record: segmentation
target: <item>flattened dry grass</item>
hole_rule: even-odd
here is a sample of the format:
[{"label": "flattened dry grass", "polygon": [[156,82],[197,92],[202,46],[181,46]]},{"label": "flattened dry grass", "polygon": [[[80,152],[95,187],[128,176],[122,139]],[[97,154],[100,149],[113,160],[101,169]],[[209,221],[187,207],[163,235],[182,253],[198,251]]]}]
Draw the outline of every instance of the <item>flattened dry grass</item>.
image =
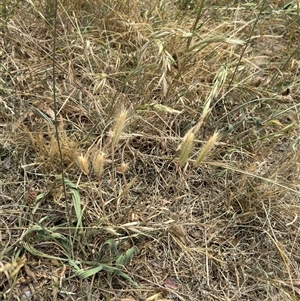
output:
[{"label": "flattened dry grass", "polygon": [[[55,87],[58,111],[54,110],[52,77],[54,2],[9,0],[1,8],[0,148],[1,169],[0,188],[0,300],[281,300],[296,300],[300,299],[299,186],[299,32],[297,24],[300,9],[292,1],[288,6],[281,1],[238,1],[121,1],[59,1],[57,17],[57,41],[55,55]],[[58,146],[55,131],[55,115],[57,122],[61,151]]]}]

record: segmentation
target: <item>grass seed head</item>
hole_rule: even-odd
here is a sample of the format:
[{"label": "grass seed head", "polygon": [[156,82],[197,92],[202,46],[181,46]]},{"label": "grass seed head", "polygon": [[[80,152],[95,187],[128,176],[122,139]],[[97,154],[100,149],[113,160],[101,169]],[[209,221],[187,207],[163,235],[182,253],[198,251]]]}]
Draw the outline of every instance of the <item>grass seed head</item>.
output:
[{"label": "grass seed head", "polygon": [[220,134],[217,132],[215,132],[210,138],[207,142],[203,147],[200,152],[194,164],[195,167],[198,167],[204,160],[208,155],[213,148],[215,144],[219,138]]},{"label": "grass seed head", "polygon": [[105,153],[104,153],[100,151],[95,154],[94,159],[92,163],[93,168],[95,175],[99,178],[100,178],[103,172],[104,165],[105,161]]},{"label": "grass seed head", "polygon": [[88,156],[85,156],[81,154],[78,157],[77,155],[76,161],[80,168],[82,172],[86,175],[90,174],[89,173],[89,161],[87,157]]},{"label": "grass seed head", "polygon": [[112,136],[112,143],[114,147],[118,144],[120,137],[121,134],[124,128],[128,113],[128,111],[126,110],[122,110],[118,117],[117,117],[113,131]]},{"label": "grass seed head", "polygon": [[187,161],[192,150],[194,139],[195,139],[194,134],[193,132],[189,131],[185,136],[183,140],[183,141],[180,153],[178,160],[180,165],[184,165]]},{"label": "grass seed head", "polygon": [[118,172],[122,174],[125,174],[129,169],[129,164],[127,163],[122,162],[120,166],[118,166],[117,171]]}]

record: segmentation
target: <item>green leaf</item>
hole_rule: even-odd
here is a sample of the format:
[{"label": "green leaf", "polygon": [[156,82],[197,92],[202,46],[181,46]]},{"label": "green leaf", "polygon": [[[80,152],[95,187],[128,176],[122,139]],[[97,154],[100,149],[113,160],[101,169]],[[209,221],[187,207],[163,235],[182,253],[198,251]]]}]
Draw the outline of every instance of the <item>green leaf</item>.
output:
[{"label": "green leaf", "polygon": [[75,274],[80,277],[80,278],[85,279],[89,277],[94,275],[103,269],[103,266],[101,265],[98,266],[93,268],[91,268],[87,270],[82,270],[82,269],[75,271]]},{"label": "green leaf", "polygon": [[123,254],[118,257],[116,261],[116,266],[118,267],[125,266],[132,258],[132,257],[138,253],[138,250],[136,246],[134,246],[128,250]]},{"label": "green leaf", "polygon": [[[64,177],[64,181],[65,185],[69,187],[71,191],[72,195],[72,198],[76,215],[77,219],[77,228],[81,228],[83,227],[82,222],[82,213],[80,200],[80,196],[77,188],[75,184],[70,181],[69,179],[65,178]],[[61,177],[60,178],[61,180]]]},{"label": "green leaf", "polygon": [[122,271],[120,271],[120,270],[116,272],[116,275],[120,276],[126,280],[136,288],[140,288],[140,286],[134,281],[133,281],[131,277]]},{"label": "green leaf", "polygon": [[80,269],[74,260],[69,259],[68,262],[71,267],[73,267],[73,268],[75,271],[75,273],[80,270]]},{"label": "green leaf", "polygon": [[103,251],[105,246],[109,246],[109,251],[111,251],[115,256],[117,253],[117,247],[115,239],[110,239],[106,241],[101,245],[99,252],[100,254]]}]

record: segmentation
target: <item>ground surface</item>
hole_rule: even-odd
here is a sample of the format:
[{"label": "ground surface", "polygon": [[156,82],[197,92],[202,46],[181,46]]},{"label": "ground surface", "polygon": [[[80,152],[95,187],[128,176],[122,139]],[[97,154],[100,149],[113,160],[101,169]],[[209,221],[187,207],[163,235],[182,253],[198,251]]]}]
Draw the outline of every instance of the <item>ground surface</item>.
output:
[{"label": "ground surface", "polygon": [[[141,1],[61,1],[56,14],[52,1],[6,1],[1,7],[0,149],[0,300],[124,300],[300,300],[300,279],[299,122],[299,62],[300,56],[299,7],[296,2],[270,1]],[[53,28],[56,15],[56,43]]]}]

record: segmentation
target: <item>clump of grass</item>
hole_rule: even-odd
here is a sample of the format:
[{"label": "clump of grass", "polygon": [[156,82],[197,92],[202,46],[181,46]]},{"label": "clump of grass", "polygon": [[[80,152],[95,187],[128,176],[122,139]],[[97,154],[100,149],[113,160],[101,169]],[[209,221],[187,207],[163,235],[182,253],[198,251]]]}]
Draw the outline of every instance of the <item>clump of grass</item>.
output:
[{"label": "clump of grass", "polygon": [[[0,230],[0,258],[1,300],[30,298],[56,300],[70,296],[75,300],[150,299],[172,299],[175,294],[179,299],[254,300],[258,299],[295,300],[298,294],[299,228],[299,154],[298,100],[299,90],[298,69],[297,7],[292,5],[282,7],[279,1],[266,5],[268,1],[226,1],[226,5],[218,1],[130,1],[58,1],[57,50],[55,57],[55,72],[51,73],[53,41],[53,2],[8,0],[2,8],[4,32],[0,45],[1,68],[0,91],[0,213],[4,228]],[[61,185],[59,151],[54,133],[54,116],[58,119],[58,131],[63,159],[65,194]],[[56,91],[58,111],[53,112],[52,91]],[[34,180],[34,191],[27,190],[30,180]],[[203,286],[188,285],[201,279]],[[49,290],[40,290],[41,280]],[[222,147],[214,148],[222,136]],[[57,84],[55,90],[51,85],[53,78]],[[59,275],[54,281],[48,275]]]}]

